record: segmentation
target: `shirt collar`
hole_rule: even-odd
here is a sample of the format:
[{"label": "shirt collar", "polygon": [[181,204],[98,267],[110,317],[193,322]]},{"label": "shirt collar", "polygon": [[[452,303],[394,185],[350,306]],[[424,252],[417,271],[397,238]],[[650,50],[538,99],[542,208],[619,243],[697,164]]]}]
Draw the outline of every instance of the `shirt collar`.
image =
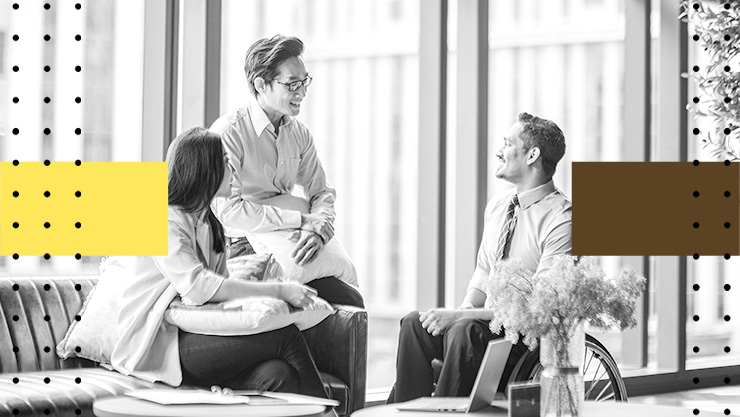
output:
[{"label": "shirt collar", "polygon": [[556,191],[553,180],[552,179],[544,184],[535,188],[519,194],[518,195],[519,202],[521,209],[525,209],[530,206],[536,203],[548,195]]},{"label": "shirt collar", "polygon": [[[274,127],[266,114],[257,101],[256,97],[250,95],[247,106],[251,123],[257,136],[261,136],[265,129],[268,129],[274,133]],[[281,127],[288,125],[293,121],[292,117],[284,114],[281,119]]]}]

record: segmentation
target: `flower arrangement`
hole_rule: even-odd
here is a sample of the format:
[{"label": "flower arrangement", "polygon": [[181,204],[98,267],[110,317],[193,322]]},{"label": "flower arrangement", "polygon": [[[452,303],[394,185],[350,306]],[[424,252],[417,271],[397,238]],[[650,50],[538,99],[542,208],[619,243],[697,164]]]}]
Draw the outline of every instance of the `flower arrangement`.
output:
[{"label": "flower arrangement", "polygon": [[740,2],[735,1],[719,2],[710,2],[698,0],[682,0],[679,19],[692,25],[694,33],[692,38],[699,42],[708,55],[710,63],[706,68],[694,67],[691,72],[682,74],[683,77],[693,79],[702,93],[698,99],[686,106],[688,110],[693,113],[695,118],[702,117],[712,117],[715,133],[713,138],[709,132],[702,140],[702,145],[711,157],[722,160],[740,160],[740,73],[738,69],[740,49]]},{"label": "flower arrangement", "polygon": [[576,327],[585,321],[596,327],[603,328],[617,327],[621,330],[636,325],[635,312],[637,299],[645,287],[645,278],[636,275],[630,266],[625,266],[614,278],[608,278],[594,257],[575,257],[563,255],[554,258],[552,266],[538,274],[534,274],[523,266],[519,259],[501,261],[496,264],[484,286],[487,295],[486,306],[496,312],[490,324],[491,331],[498,334],[506,328],[506,339],[514,343],[518,342],[520,332],[524,337],[524,342],[532,351],[537,347],[539,339],[547,335],[554,336],[559,339],[567,339]]}]

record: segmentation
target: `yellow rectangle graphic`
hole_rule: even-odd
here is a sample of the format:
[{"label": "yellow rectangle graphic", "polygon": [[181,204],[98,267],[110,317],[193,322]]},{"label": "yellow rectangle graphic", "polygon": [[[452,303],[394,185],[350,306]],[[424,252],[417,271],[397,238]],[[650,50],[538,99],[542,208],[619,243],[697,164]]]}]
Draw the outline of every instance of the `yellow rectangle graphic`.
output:
[{"label": "yellow rectangle graphic", "polygon": [[156,256],[167,255],[167,239],[168,233],[167,210],[168,193],[167,162],[83,162],[78,166],[72,162],[52,162],[47,166],[40,162],[22,162],[15,166],[8,161],[0,164],[0,256],[18,255],[23,256],[73,256],[77,254],[84,256]]}]

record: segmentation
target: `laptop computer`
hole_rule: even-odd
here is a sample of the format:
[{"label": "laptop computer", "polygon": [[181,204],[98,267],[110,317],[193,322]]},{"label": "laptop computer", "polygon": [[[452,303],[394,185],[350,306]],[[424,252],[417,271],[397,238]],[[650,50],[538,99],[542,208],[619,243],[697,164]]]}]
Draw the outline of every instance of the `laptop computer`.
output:
[{"label": "laptop computer", "polygon": [[398,410],[411,411],[434,411],[467,413],[476,411],[491,406],[500,383],[507,360],[512,348],[512,344],[505,340],[500,339],[489,342],[476,378],[473,388],[469,397],[425,397],[395,405]]}]

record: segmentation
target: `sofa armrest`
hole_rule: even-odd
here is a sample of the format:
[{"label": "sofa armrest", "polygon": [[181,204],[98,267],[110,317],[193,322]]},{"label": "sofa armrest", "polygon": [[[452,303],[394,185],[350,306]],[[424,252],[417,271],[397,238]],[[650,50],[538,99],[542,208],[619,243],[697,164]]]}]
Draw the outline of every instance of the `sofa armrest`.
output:
[{"label": "sofa armrest", "polygon": [[314,327],[303,332],[304,337],[318,369],[323,372],[333,375],[345,382],[350,390],[350,400],[348,406],[349,414],[364,407],[365,401],[367,366],[367,311],[356,307],[341,305],[334,305],[336,312]]}]

